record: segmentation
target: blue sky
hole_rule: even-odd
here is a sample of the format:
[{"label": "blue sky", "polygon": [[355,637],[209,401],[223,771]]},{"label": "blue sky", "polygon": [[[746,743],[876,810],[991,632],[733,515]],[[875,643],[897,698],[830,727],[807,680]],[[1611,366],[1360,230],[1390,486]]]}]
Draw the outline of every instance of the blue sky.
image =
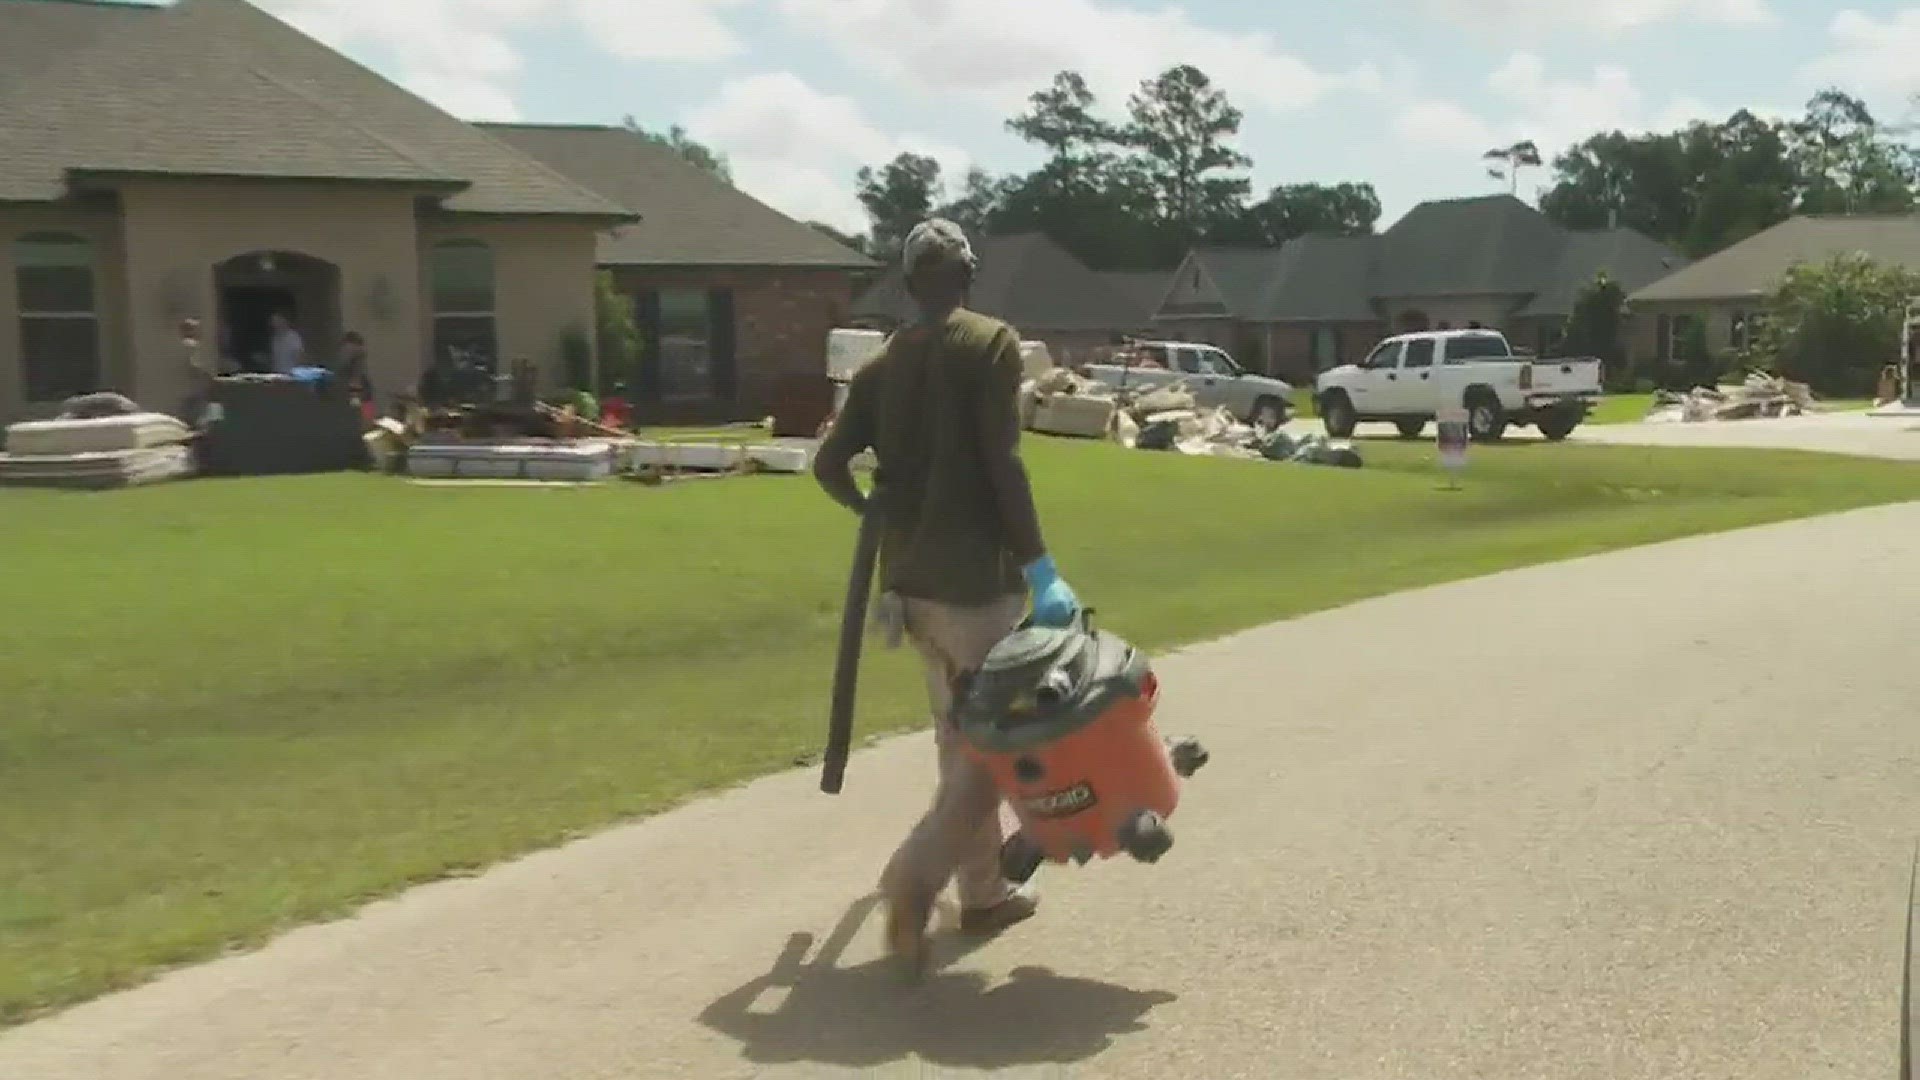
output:
[{"label": "blue sky", "polygon": [[[935,154],[954,174],[975,163],[997,171],[1031,166],[1036,156],[1001,126],[1058,69],[1082,70],[1116,114],[1137,81],[1183,61],[1205,69],[1246,113],[1241,137],[1258,191],[1286,181],[1372,181],[1391,221],[1421,199],[1498,191],[1478,158],[1487,147],[1527,137],[1550,153],[1598,128],[1664,129],[1692,117],[1721,118],[1740,107],[1787,115],[1827,83],[1861,95],[1888,121],[1913,119],[1907,99],[1920,88],[1920,3],[1871,0],[1346,0],[1340,5],[1271,0],[737,0],[254,0],[457,114],[472,119],[613,123],[629,113],[651,128],[679,123],[732,158],[741,187],[788,213],[853,228],[865,224],[852,197],[853,171],[907,149]],[[1530,199],[1544,174],[1524,174],[1520,193]]]}]

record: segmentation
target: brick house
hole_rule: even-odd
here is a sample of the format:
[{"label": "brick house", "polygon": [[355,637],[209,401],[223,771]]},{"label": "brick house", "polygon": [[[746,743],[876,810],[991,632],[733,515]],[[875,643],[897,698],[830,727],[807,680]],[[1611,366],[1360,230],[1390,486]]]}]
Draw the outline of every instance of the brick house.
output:
[{"label": "brick house", "polygon": [[289,314],[306,340],[309,361],[329,363],[346,330],[365,336],[373,378],[384,400],[415,383],[429,356],[464,350],[491,360],[531,359],[553,384],[563,374],[568,342],[592,336],[594,251],[600,233],[636,215],[361,67],[241,0],[181,0],[169,6],[65,0],[0,0],[0,419],[45,414],[71,393],[114,388],[155,409],[175,410],[189,389],[178,325],[192,315],[231,367],[260,367],[269,315]]},{"label": "brick house", "polygon": [[[1153,311],[1165,289],[1168,275],[1156,272],[1095,272],[1043,233],[972,237],[979,266],[968,307],[1008,322],[1026,339],[1045,341],[1056,362],[1068,366],[1121,334],[1151,332]],[[905,291],[903,275],[897,265],[884,272],[852,306],[855,319],[885,329],[913,317],[915,307]]]},{"label": "brick house", "polygon": [[1801,215],[1778,224],[1629,294],[1629,302],[1639,317],[1657,326],[1658,360],[1687,359],[1678,355],[1697,327],[1711,357],[1749,346],[1768,296],[1796,264],[1819,264],[1841,254],[1862,253],[1882,264],[1920,271],[1920,215]]},{"label": "brick house", "polygon": [[784,395],[782,380],[824,378],[828,332],[848,319],[856,274],[877,269],[873,261],[702,171],[671,150],[621,127],[487,124],[481,128],[586,187],[638,213],[642,220],[602,236],[597,257],[620,291],[633,299],[644,343],[635,385],[642,419],[688,421],[759,418]]},{"label": "brick house", "polygon": [[[1551,351],[1581,289],[1604,270],[1630,294],[1688,264],[1680,254],[1628,228],[1586,232],[1566,230],[1511,195],[1424,202],[1376,237],[1306,236],[1274,248],[1195,248],[1177,270],[1154,320],[1172,335],[1205,340],[1234,351],[1246,364],[1273,375],[1303,381],[1330,367],[1356,360],[1388,333],[1476,325],[1502,329],[1516,346]],[[1653,321],[1628,317],[1629,349],[1641,355],[1654,347]]]}]

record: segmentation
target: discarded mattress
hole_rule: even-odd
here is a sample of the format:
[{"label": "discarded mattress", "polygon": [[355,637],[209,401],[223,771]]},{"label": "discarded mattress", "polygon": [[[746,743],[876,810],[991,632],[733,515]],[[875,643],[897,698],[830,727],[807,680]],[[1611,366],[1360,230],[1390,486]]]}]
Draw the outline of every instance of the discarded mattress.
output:
[{"label": "discarded mattress", "polygon": [[6,451],[11,454],[33,456],[92,454],[152,448],[182,443],[191,435],[190,429],[178,419],[161,413],[145,412],[122,415],[83,419],[61,419],[25,422],[9,426],[6,435]]},{"label": "discarded mattress", "polygon": [[1087,438],[1107,438],[1117,407],[1113,398],[1086,396],[1075,394],[1062,394],[1040,399],[1033,411],[1031,430],[1046,434]]},{"label": "discarded mattress", "polygon": [[195,473],[195,462],[191,448],[175,443],[167,446],[72,454],[40,455],[0,454],[0,485],[6,486],[98,490],[139,486],[188,477]]},{"label": "discarded mattress", "polygon": [[414,445],[407,453],[407,474],[419,478],[458,479],[470,478],[569,481],[594,481],[611,477],[616,463],[616,449],[611,441],[592,440],[575,443],[533,444],[473,444],[459,443]]}]

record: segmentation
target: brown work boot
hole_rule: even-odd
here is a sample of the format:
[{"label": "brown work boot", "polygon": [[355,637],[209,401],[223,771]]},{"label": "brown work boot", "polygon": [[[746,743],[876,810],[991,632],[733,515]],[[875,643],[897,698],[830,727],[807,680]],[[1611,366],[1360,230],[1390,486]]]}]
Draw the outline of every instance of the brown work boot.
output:
[{"label": "brown work boot", "polygon": [[959,925],[963,932],[974,934],[996,934],[1027,920],[1037,913],[1038,897],[1029,891],[1017,891],[998,903],[987,907],[966,909],[961,912]]}]

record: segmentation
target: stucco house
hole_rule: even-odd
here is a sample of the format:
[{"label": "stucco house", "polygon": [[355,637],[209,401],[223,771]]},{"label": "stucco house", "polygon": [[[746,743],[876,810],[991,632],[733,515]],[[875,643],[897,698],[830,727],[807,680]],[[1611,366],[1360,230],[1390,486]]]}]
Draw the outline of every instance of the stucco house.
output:
[{"label": "stucco house", "polygon": [[722,420],[758,418],[786,395],[783,380],[824,378],[828,333],[849,317],[856,275],[878,269],[872,260],[689,164],[677,152],[623,128],[585,125],[481,124],[483,130],[640,216],[640,221],[602,234],[596,258],[632,300],[645,345],[637,374],[638,416],[653,420]]},{"label": "stucco house", "polygon": [[[1068,365],[1113,342],[1116,335],[1151,332],[1153,310],[1169,279],[1164,273],[1100,272],[1090,269],[1065,248],[1040,232],[970,238],[980,265],[968,306],[1010,323],[1025,339],[1044,341],[1056,362]],[[887,328],[913,316],[914,306],[906,292],[900,268],[896,264],[883,273],[856,301],[851,312],[857,320]]]},{"label": "stucco house", "polygon": [[[1628,294],[1688,264],[1677,252],[1628,228],[1586,232],[1566,230],[1517,198],[1506,195],[1423,202],[1380,235],[1361,237],[1310,235],[1273,248],[1196,247],[1176,272],[1154,318],[1171,333],[1228,347],[1271,374],[1302,380],[1337,364],[1355,361],[1388,333],[1480,325],[1504,330],[1517,346],[1551,350],[1580,290],[1605,270]],[[1629,320],[1629,342],[1635,351],[1653,347],[1652,324]]]},{"label": "stucco house", "polygon": [[392,84],[241,0],[181,0],[169,6],[70,0],[0,0],[0,418],[38,414],[72,393],[110,387],[163,411],[177,408],[189,385],[177,328],[183,317],[200,317],[209,342],[244,366],[256,362],[272,312],[290,314],[315,361],[330,361],[347,330],[363,334],[381,396],[412,386],[428,356],[458,349],[537,363],[551,384],[564,377],[565,339],[591,336],[596,248],[601,233],[638,215]]},{"label": "stucco house", "polygon": [[1795,216],[1629,294],[1629,303],[1640,319],[1658,324],[1660,359],[1670,359],[1698,325],[1710,356],[1749,345],[1767,297],[1796,264],[1819,264],[1841,254],[1860,252],[1882,263],[1920,271],[1920,215]]}]

